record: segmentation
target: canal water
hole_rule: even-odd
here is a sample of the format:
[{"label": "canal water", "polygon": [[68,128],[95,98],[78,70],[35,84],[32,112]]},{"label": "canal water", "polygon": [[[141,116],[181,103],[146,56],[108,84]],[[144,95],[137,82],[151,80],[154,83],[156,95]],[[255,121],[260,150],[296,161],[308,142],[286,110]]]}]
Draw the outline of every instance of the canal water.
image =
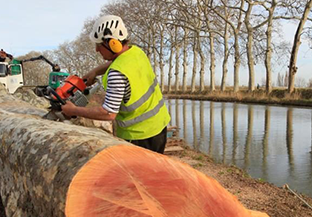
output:
[{"label": "canal water", "polygon": [[179,127],[178,137],[183,138],[191,147],[208,155],[213,158],[215,162],[222,163],[229,165],[234,165],[245,170],[254,178],[258,178],[274,184],[280,186],[287,184],[293,189],[312,197],[312,110],[308,108],[247,104],[184,100],[170,99],[166,101],[171,117],[171,125]]}]

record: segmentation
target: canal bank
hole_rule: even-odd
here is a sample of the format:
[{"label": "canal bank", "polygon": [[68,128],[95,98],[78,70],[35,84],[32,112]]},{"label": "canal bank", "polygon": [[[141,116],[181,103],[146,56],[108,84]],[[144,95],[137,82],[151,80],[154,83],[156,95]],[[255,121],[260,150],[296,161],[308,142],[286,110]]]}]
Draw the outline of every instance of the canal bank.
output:
[{"label": "canal bank", "polygon": [[312,203],[312,198],[301,194],[297,194],[298,196],[292,193],[292,189],[288,189],[287,186],[279,187],[259,179],[252,178],[242,170],[234,166],[229,166],[222,164],[215,163],[211,158],[204,154],[193,150],[179,138],[173,138],[173,140],[180,140],[176,143],[183,147],[184,151],[172,152],[166,154],[170,157],[183,162],[189,165],[210,177],[216,179],[221,185],[238,198],[239,201],[245,206],[250,209],[266,212],[270,217],[305,217],[312,216],[312,210],[305,202],[311,205]]},{"label": "canal bank", "polygon": [[[191,126],[179,135],[182,139],[187,134],[193,134],[193,138],[187,142],[187,147],[192,147],[185,153],[175,157],[193,166],[200,171],[215,178],[226,188],[232,193],[237,196],[240,201],[249,208],[267,212],[271,216],[312,216],[312,209],[309,207],[312,203],[311,197],[304,194],[299,194],[299,197],[294,195],[299,193],[288,186],[287,181],[279,187],[271,182],[260,178],[251,178],[244,170],[240,169],[236,166],[231,166],[231,163],[224,164],[222,160],[214,160],[210,157],[208,152],[200,153],[199,151],[201,139],[195,137],[199,135],[210,133],[206,126],[199,120],[211,120],[209,116],[215,111],[203,112],[201,113],[199,109],[197,114],[189,110],[178,109],[173,103],[169,103],[169,100],[174,101],[190,100],[192,101],[205,102],[209,101],[215,104],[219,102],[241,104],[252,107],[256,104],[265,107],[272,105],[282,108],[287,111],[287,117],[285,120],[286,129],[285,142],[287,149],[287,156],[289,163],[290,171],[293,171],[293,130],[292,124],[293,116],[297,117],[292,108],[288,110],[287,106],[296,108],[309,110],[312,106],[311,95],[312,91],[306,89],[289,96],[285,90],[282,91],[278,90],[268,97],[265,94],[263,90],[258,90],[253,93],[242,92],[235,94],[230,92],[225,94],[221,94],[217,91],[212,93],[202,94],[165,94],[167,101],[167,105],[173,116],[186,116]],[[261,153],[257,152],[260,158],[266,155],[266,148],[270,147],[268,144],[269,138],[268,133],[270,118],[270,109],[266,109],[262,124],[263,130],[263,137],[261,138],[263,142],[263,149]],[[245,150],[249,150],[250,144],[253,144],[252,133],[245,134]],[[247,125],[252,125],[253,109],[247,109],[246,116]],[[301,130],[306,127],[300,124],[295,126],[295,130]],[[221,130],[219,137],[226,137],[226,130]],[[220,111],[221,115],[218,120],[223,124],[224,120],[222,116],[223,111]],[[199,122],[199,131],[191,125]],[[172,125],[176,125],[177,123],[177,118],[173,117]],[[180,120],[178,123],[184,125],[185,120]],[[304,150],[309,157],[312,152]],[[235,111],[231,120],[235,122]],[[229,136],[234,140],[237,134]],[[235,123],[231,127],[235,133]],[[253,161],[247,157],[243,161]],[[303,202],[300,197],[307,201],[308,205]],[[269,167],[266,162],[264,159],[264,166]],[[215,123],[208,127],[215,128]],[[206,139],[206,143],[211,141]],[[278,161],[276,165],[281,165]],[[258,117],[257,111],[255,116]],[[296,176],[296,174],[291,175]]]},{"label": "canal bank", "polygon": [[285,88],[276,88],[272,90],[270,94],[267,94],[263,87],[250,92],[245,88],[241,88],[241,90],[235,93],[229,88],[228,90],[224,91],[217,90],[213,91],[207,91],[199,92],[201,91],[196,91],[192,93],[188,90],[185,94],[181,91],[173,91],[168,94],[165,90],[164,93],[165,97],[169,99],[179,99],[202,100],[206,100],[218,102],[226,102],[249,103],[265,104],[274,105],[286,105],[293,106],[312,107],[312,89],[308,88],[296,88],[292,94],[289,94]]}]

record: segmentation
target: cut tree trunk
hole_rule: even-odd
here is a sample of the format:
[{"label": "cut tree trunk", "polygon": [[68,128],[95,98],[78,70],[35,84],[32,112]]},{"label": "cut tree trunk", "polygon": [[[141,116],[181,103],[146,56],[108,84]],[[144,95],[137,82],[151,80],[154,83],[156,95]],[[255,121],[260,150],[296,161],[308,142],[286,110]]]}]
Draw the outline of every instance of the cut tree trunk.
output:
[{"label": "cut tree trunk", "polygon": [[110,134],[100,129],[90,128],[45,120],[41,118],[47,111],[44,109],[34,107],[7,94],[0,84],[0,137],[1,141],[0,150],[0,191],[3,204],[8,217],[49,216],[64,216],[65,201],[69,185],[73,177],[81,167],[99,152],[109,147],[120,144],[131,144],[114,137]]},{"label": "cut tree trunk", "polygon": [[248,210],[231,194],[216,181],[185,164],[174,160],[168,157],[130,144],[114,137],[110,134],[95,128],[89,128],[63,123],[44,120],[40,117],[47,111],[43,109],[37,109],[26,103],[15,99],[0,89],[0,137],[1,141],[0,152],[0,192],[7,216],[14,217],[44,216],[51,217],[86,217],[110,216],[127,217],[143,217],[152,216],[163,217],[172,216],[177,217],[196,216],[201,217],[205,216],[218,217],[226,216],[237,217],[269,217],[264,213]]}]

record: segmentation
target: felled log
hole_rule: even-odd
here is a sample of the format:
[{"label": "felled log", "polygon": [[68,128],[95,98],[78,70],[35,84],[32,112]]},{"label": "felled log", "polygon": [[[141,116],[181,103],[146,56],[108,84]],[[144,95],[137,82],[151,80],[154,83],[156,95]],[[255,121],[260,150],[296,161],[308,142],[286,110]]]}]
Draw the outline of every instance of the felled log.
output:
[{"label": "felled log", "polygon": [[251,211],[243,207],[236,198],[227,191],[216,181],[195,170],[189,166],[162,155],[134,146],[101,130],[45,120],[41,118],[45,110],[32,107],[5,94],[0,90],[0,193],[8,217],[44,216],[91,217],[100,216],[163,217],[167,216],[184,217],[195,216],[200,217],[209,216],[213,217],[232,216],[248,217],[253,216],[265,217],[267,214]]},{"label": "felled log", "polygon": [[157,217],[223,217],[268,217],[263,213],[249,210],[243,207],[236,198],[227,191],[215,180],[203,174],[187,165],[162,155],[133,146],[125,146],[121,145],[110,148],[104,150],[98,154],[83,167],[74,177],[69,188],[66,204],[66,216],[71,217],[83,217],[87,216],[98,217],[102,216],[135,217],[146,217],[150,216]]},{"label": "felled log", "polygon": [[34,107],[7,94],[4,90],[0,88],[0,138],[1,142],[0,151],[0,191],[7,217],[16,216],[20,217],[25,216],[64,216],[65,201],[68,188],[73,176],[77,173],[78,170],[96,154],[106,148],[121,144],[131,144],[116,138],[102,130],[93,128],[89,128],[57,122],[45,120],[41,118],[47,111],[47,110]]}]

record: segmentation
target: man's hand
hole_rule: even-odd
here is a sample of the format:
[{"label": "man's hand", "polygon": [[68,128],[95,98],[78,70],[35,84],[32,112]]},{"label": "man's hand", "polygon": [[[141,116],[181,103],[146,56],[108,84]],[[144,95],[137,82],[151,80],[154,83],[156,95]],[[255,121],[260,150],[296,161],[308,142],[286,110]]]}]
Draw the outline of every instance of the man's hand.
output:
[{"label": "man's hand", "polygon": [[66,104],[61,106],[62,110],[62,114],[63,113],[67,116],[69,117],[76,116],[75,111],[77,107],[76,105],[69,101],[66,101]]},{"label": "man's hand", "polygon": [[107,62],[93,69],[84,76],[83,75],[83,79],[86,79],[87,80],[86,85],[89,86],[90,86],[95,83],[95,79],[97,75],[98,76],[105,74],[106,71],[112,62],[113,61],[107,61]]},{"label": "man's hand", "polygon": [[83,76],[84,77],[82,78],[87,80],[86,84],[87,86],[91,86],[93,83],[94,85],[95,79],[97,75],[95,71],[90,71],[90,72]]}]

